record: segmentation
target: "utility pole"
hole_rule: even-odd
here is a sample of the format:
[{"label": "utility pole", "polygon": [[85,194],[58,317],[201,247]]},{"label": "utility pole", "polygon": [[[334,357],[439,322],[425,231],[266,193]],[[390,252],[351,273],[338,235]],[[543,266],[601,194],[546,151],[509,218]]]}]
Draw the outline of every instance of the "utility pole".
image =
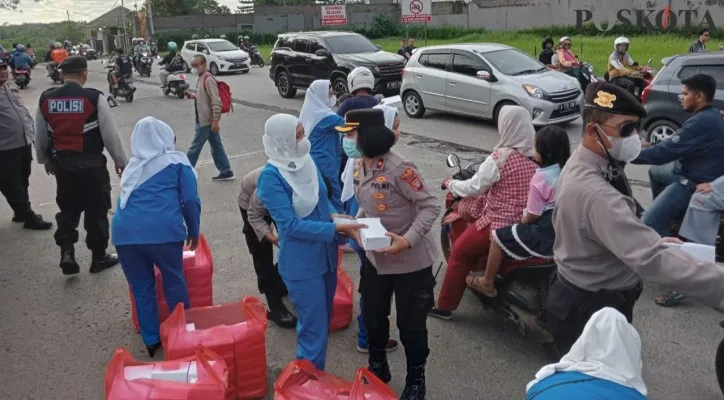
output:
[{"label": "utility pole", "polygon": [[[73,28],[72,23],[70,17],[69,10],[66,10],[69,27],[69,36],[73,37]],[[70,40],[69,38],[68,40]]]},{"label": "utility pole", "polygon": [[123,47],[127,49],[129,46],[127,33],[127,29],[126,16],[125,11],[124,0],[121,0],[121,12],[122,16],[123,34]]},{"label": "utility pole", "polygon": [[150,31],[151,36],[155,36],[154,28],[152,12],[152,5],[151,7],[152,0],[146,0],[146,4],[147,8]]}]

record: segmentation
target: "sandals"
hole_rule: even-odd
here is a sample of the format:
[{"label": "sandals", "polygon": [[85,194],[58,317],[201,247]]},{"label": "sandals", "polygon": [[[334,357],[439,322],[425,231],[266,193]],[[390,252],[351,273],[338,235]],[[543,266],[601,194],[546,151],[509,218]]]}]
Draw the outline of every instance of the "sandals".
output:
[{"label": "sandals", "polygon": [[656,297],[655,302],[658,305],[664,307],[670,307],[678,305],[682,303],[685,298],[686,297],[682,294],[674,291],[670,291],[665,294]]},{"label": "sandals", "polygon": [[484,282],[484,277],[481,275],[469,275],[466,279],[467,286],[479,292],[487,297],[493,298],[498,295],[497,291],[493,285],[489,285]]}]

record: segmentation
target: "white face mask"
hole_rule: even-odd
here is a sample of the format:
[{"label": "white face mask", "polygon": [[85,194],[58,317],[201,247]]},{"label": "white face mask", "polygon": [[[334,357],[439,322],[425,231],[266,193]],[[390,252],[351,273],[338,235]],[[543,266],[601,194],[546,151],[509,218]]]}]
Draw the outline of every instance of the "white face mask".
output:
[{"label": "white face mask", "polygon": [[305,155],[309,153],[311,149],[311,143],[307,137],[306,137],[296,143],[296,152],[295,157],[300,157]]},{"label": "white face mask", "polygon": [[195,67],[191,69],[192,74],[195,75],[199,75],[199,71],[198,68]]},{"label": "white face mask", "polygon": [[331,95],[329,98],[329,107],[333,107],[336,106],[337,102],[337,99],[335,95]]},{"label": "white face mask", "polygon": [[603,131],[597,124],[596,127],[601,135],[606,136],[612,145],[612,149],[606,149],[604,145],[599,140],[598,144],[605,150],[616,160],[628,163],[636,159],[639,155],[641,151],[641,140],[636,130],[630,135],[624,138],[608,136]]}]

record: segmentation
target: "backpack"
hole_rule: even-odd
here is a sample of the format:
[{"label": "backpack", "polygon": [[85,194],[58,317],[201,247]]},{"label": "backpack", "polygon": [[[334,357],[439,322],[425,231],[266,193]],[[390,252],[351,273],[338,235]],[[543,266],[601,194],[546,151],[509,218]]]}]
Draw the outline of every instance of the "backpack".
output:
[{"label": "backpack", "polygon": [[[219,93],[221,100],[221,113],[228,113],[233,110],[231,91],[229,85],[225,82],[217,80],[212,77],[217,83]],[[206,74],[203,79],[202,86],[205,90],[205,84],[210,74]]]},{"label": "backpack", "polygon": [[116,63],[117,64],[119,68],[119,72],[123,75],[132,74],[132,65],[131,61],[127,56],[123,55],[124,56],[119,56]]}]

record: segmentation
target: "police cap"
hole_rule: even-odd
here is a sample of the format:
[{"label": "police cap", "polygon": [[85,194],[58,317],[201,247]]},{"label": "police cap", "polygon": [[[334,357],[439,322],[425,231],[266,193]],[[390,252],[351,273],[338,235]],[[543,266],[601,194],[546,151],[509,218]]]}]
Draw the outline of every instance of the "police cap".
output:
[{"label": "police cap", "polygon": [[596,109],[607,113],[623,115],[634,115],[643,118],[647,116],[647,112],[641,103],[635,96],[625,89],[605,81],[599,81],[589,84],[586,90],[584,104],[584,108]]},{"label": "police cap", "polygon": [[364,127],[385,127],[384,112],[380,109],[362,109],[358,110],[353,110],[346,113],[344,125],[335,128],[340,132],[347,132]]},{"label": "police cap", "polygon": [[69,56],[59,65],[58,69],[66,73],[78,73],[83,71],[87,69],[87,62],[85,58],[81,56]]}]

